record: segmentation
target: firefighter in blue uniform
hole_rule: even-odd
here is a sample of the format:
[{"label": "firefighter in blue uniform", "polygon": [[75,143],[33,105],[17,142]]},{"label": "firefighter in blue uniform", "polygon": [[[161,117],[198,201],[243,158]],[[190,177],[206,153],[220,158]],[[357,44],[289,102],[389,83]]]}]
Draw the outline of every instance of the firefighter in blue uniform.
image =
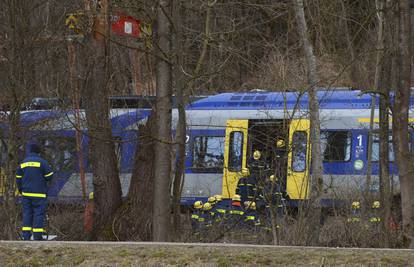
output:
[{"label": "firefighter in blue uniform", "polygon": [[257,195],[258,197],[257,190],[257,180],[255,176],[250,174],[249,169],[243,167],[242,172],[243,177],[240,178],[237,185],[236,190],[236,194],[241,196],[241,202],[243,203],[247,201],[252,201],[252,202],[256,201]]},{"label": "firefighter in blue uniform", "polygon": [[40,157],[40,147],[33,143],[30,147],[30,153],[21,163],[18,167],[16,174],[16,181],[19,192],[22,196],[23,214],[23,223],[22,227],[23,237],[24,240],[30,240],[32,233],[33,233],[33,240],[42,240],[42,235],[44,232],[44,224],[47,201],[48,182],[52,180],[53,176],[53,172],[47,161]]},{"label": "firefighter in blue uniform", "polygon": [[257,213],[256,208],[256,204],[255,202],[247,201],[243,203],[245,207],[244,222],[246,227],[248,231],[256,232],[256,231],[261,224],[260,225],[260,220]]},{"label": "firefighter in blue uniform", "polygon": [[215,195],[215,204],[212,211],[214,214],[214,222],[218,224],[219,224],[225,219],[226,213],[226,208],[223,204],[222,201],[223,199],[221,195]]},{"label": "firefighter in blue uniform", "polygon": [[200,228],[203,230],[208,230],[212,227],[212,223],[213,215],[211,211],[212,207],[212,205],[208,202],[203,204],[202,212],[199,217]]},{"label": "firefighter in blue uniform", "polygon": [[237,225],[241,225],[243,221],[244,210],[241,204],[241,199],[240,195],[235,194],[232,198],[232,201],[230,209],[228,213],[229,213],[228,217],[227,218],[227,222],[226,222],[229,227],[234,227]]},{"label": "firefighter in blue uniform", "polygon": [[351,209],[350,216],[347,220],[348,223],[359,223],[361,220],[361,205],[359,201],[353,201],[351,205]]},{"label": "firefighter in blue uniform", "polygon": [[191,223],[193,230],[198,230],[199,228],[199,220],[202,213],[203,204],[202,201],[197,201],[195,202],[194,203],[194,211],[192,214],[191,219]]}]

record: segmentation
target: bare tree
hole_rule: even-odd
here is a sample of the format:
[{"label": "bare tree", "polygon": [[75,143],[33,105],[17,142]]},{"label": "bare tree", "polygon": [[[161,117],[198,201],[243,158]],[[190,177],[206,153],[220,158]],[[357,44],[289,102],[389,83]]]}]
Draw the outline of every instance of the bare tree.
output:
[{"label": "bare tree", "polygon": [[6,144],[7,146],[7,159],[2,162],[5,179],[4,190],[4,200],[2,213],[7,216],[7,238],[11,239],[15,239],[18,214],[18,208],[16,201],[15,171],[19,162],[19,149],[25,151],[21,148],[24,142],[24,131],[20,122],[20,112],[29,101],[34,92],[38,89],[37,82],[42,77],[36,77],[36,56],[40,49],[36,47],[41,38],[41,31],[34,30],[35,26],[39,26],[39,21],[34,20],[30,15],[36,5],[42,6],[42,3],[35,1],[0,1],[2,8],[2,12],[0,12],[0,32],[4,34],[0,44],[4,52],[4,60],[0,60],[0,76],[2,76],[0,83],[0,89],[2,93],[0,100],[3,106],[0,114],[1,119],[8,124]]},{"label": "bare tree", "polygon": [[[319,198],[322,192],[323,172],[321,153],[320,132],[319,104],[317,97],[317,86],[318,82],[316,66],[316,58],[313,51],[313,47],[309,39],[307,25],[304,13],[304,6],[302,0],[293,0],[294,4],[298,30],[301,42],[303,46],[307,68],[309,103],[309,108],[311,127],[311,134],[310,138],[311,142],[312,174],[311,178],[311,198],[315,201],[319,201]],[[313,241],[317,242],[319,227],[317,227],[314,239]],[[316,209],[320,213],[314,216],[319,219],[321,210],[319,209],[319,203],[315,203],[318,207]],[[316,228],[317,224],[314,224]]]},{"label": "bare tree", "polygon": [[167,241],[169,237],[170,225],[171,201],[170,196],[171,174],[171,151],[172,101],[172,81],[171,58],[171,8],[172,2],[168,0],[160,0],[157,7],[157,26],[158,48],[158,56],[156,64],[156,94],[157,98],[156,107],[156,127],[157,133],[155,147],[155,159],[154,166],[155,170],[154,177],[154,191],[153,214],[153,241]]},{"label": "bare tree", "polygon": [[90,46],[86,46],[88,56],[86,59],[86,72],[92,73],[88,77],[84,86],[83,91],[89,140],[89,159],[93,175],[94,197],[96,207],[95,212],[95,223],[93,232],[96,238],[110,239],[112,236],[103,236],[102,233],[111,223],[116,211],[121,204],[121,190],[118,169],[115,151],[109,115],[109,104],[108,100],[110,84],[109,51],[109,42],[110,30],[108,22],[110,0],[104,0],[99,2],[100,6],[95,6],[96,14],[94,25],[93,37],[90,41]]},{"label": "bare tree", "polygon": [[[385,247],[389,247],[389,221],[391,214],[391,192],[390,187],[391,183],[389,171],[389,96],[390,80],[391,76],[389,71],[385,71],[388,64],[390,70],[391,69],[390,58],[390,53],[385,50],[390,47],[392,37],[389,31],[389,26],[387,32],[387,19],[390,13],[389,6],[386,0],[377,0],[376,3],[378,22],[378,46],[376,63],[374,87],[377,94],[380,94],[379,109],[379,141],[380,187],[380,195],[382,206],[382,231],[385,235]],[[386,36],[388,36],[388,41],[386,41]]]},{"label": "bare tree", "polygon": [[410,5],[408,0],[399,0],[397,12],[398,34],[399,40],[397,54],[397,65],[396,78],[397,84],[393,109],[393,141],[400,182],[403,222],[404,233],[408,240],[410,248],[414,248],[414,199],[413,195],[414,189],[414,163],[413,165],[414,158],[413,154],[408,150],[410,144],[409,139],[409,129],[408,124],[409,108],[411,92],[410,88],[411,84],[411,26]]}]

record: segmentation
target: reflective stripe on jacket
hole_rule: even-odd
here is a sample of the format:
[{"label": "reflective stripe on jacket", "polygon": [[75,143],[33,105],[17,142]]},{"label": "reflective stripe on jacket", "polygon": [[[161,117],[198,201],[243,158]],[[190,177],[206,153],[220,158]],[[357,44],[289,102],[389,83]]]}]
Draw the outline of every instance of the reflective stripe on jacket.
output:
[{"label": "reflective stripe on jacket", "polygon": [[50,166],[47,161],[42,158],[37,154],[32,153],[20,163],[16,173],[16,182],[19,190],[23,196],[27,197],[46,198],[48,189],[47,182],[53,178],[53,172]]}]

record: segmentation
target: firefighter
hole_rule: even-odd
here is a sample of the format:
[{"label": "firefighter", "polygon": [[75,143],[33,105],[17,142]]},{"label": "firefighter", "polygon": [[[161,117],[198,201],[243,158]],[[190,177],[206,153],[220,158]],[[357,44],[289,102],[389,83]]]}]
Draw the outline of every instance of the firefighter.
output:
[{"label": "firefighter", "polygon": [[30,147],[30,153],[19,165],[16,174],[16,181],[19,192],[22,196],[23,214],[23,223],[22,227],[23,237],[24,240],[30,240],[32,233],[33,233],[33,240],[43,240],[42,234],[45,232],[44,227],[45,216],[47,203],[48,182],[52,180],[53,176],[53,171],[47,161],[40,157],[40,147],[36,144],[32,144]]},{"label": "firefighter", "polygon": [[267,210],[272,206],[277,208],[277,212],[280,216],[284,214],[284,209],[286,205],[286,200],[283,195],[279,182],[279,179],[274,175],[270,175],[266,181],[263,189],[259,196],[260,202],[261,202],[260,206],[262,207],[264,206]]},{"label": "firefighter", "polygon": [[195,201],[193,207],[194,205],[194,212],[192,213],[191,220],[192,229],[194,230],[198,230],[199,226],[199,220],[202,213],[203,204],[202,201]]},{"label": "firefighter", "polygon": [[206,203],[204,203],[200,217],[199,215],[199,220],[200,228],[203,229],[210,229],[212,225],[212,216],[211,211],[212,207],[210,203],[208,202]]},{"label": "firefighter", "polygon": [[244,222],[248,230],[253,231],[254,231],[260,226],[260,222],[259,217],[256,210],[256,204],[255,202],[247,201],[245,203],[244,201],[245,211],[244,218]]},{"label": "firefighter", "polygon": [[229,211],[228,222],[229,226],[232,227],[242,222],[244,213],[243,207],[241,205],[241,199],[240,195],[235,194],[232,199],[232,203]]},{"label": "firefighter", "polygon": [[257,180],[255,176],[255,175],[250,174],[249,170],[247,168],[243,168],[242,172],[243,176],[244,177],[240,178],[236,188],[236,194],[241,196],[241,202],[250,201],[255,201],[257,196],[258,196],[257,191]]},{"label": "firefighter", "polygon": [[259,206],[261,210],[263,217],[264,229],[271,232],[272,218],[275,220],[277,229],[280,229],[281,225],[280,223],[285,213],[286,201],[280,189],[279,179],[274,175],[270,175],[266,180],[264,186],[260,195],[260,202]]},{"label": "firefighter", "polygon": [[375,225],[379,224],[381,222],[380,213],[381,212],[380,209],[381,208],[380,201],[374,201],[371,206],[371,210],[370,215],[369,222]]},{"label": "firefighter", "polygon": [[221,223],[225,218],[226,214],[226,210],[223,204],[222,203],[222,196],[220,195],[215,195],[215,204],[212,210],[212,211],[214,214],[214,222],[217,223]]},{"label": "firefighter", "polygon": [[349,222],[347,223],[356,223],[360,222],[361,218],[361,206],[359,201],[353,201],[351,205],[351,209],[350,216],[347,221]]}]

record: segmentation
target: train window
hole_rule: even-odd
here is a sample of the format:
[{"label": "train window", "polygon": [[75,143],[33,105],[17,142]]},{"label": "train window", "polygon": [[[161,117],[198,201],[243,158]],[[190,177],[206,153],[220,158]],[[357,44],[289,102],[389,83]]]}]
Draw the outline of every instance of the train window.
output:
[{"label": "train window", "polygon": [[222,172],[224,161],[224,150],[225,136],[198,136],[194,138],[193,155],[193,162],[192,167],[196,170],[211,172]]},{"label": "train window", "polygon": [[229,160],[228,167],[230,171],[237,172],[242,170],[243,150],[243,138],[244,140],[243,132],[231,132],[230,136],[229,149]]},{"label": "train window", "polygon": [[49,162],[56,171],[63,171],[72,170],[76,167],[75,162],[76,164],[76,143],[74,138],[66,137],[56,137],[48,136],[50,137],[40,140],[40,141],[43,148],[43,152],[45,159],[49,161]]},{"label": "train window", "polygon": [[301,172],[305,171],[306,167],[307,142],[307,133],[302,131],[297,131],[293,133],[292,144],[292,170],[295,172]]},{"label": "train window", "polygon": [[349,161],[351,157],[351,133],[347,131],[321,131],[321,152],[323,156],[323,162],[344,161]]},{"label": "train window", "polygon": [[[378,162],[379,160],[379,136],[378,134],[374,134],[373,136],[372,151],[372,161],[374,162]],[[394,162],[395,158],[392,141],[392,135],[390,135],[389,138],[388,146],[389,152],[389,160],[390,162]]]}]

